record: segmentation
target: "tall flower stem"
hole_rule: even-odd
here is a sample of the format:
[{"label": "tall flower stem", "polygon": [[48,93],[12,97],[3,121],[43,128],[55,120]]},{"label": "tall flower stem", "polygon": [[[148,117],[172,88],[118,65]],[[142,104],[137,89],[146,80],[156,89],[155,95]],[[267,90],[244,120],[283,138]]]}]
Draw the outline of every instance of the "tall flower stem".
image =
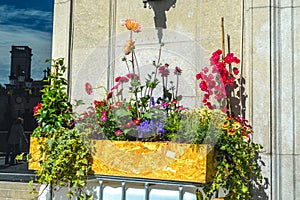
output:
[{"label": "tall flower stem", "polygon": [[[153,81],[155,81],[157,76],[158,68],[160,64],[161,55],[162,51],[162,48],[163,44],[161,43],[159,48],[159,52],[157,62],[155,64],[155,70],[154,77]],[[153,88],[151,88],[149,96],[151,97],[153,93]]]},{"label": "tall flower stem", "polygon": [[130,72],[130,70],[128,62],[126,58],[123,60],[125,61],[128,72],[129,74]]},{"label": "tall flower stem", "polygon": [[177,75],[176,78],[176,89],[175,96],[176,94],[175,98],[177,99],[178,92],[179,82],[179,75]]},{"label": "tall flower stem", "polygon": [[140,76],[140,72],[138,63],[135,51],[133,50],[132,52],[134,60],[133,63],[135,61],[138,74],[139,78]]}]

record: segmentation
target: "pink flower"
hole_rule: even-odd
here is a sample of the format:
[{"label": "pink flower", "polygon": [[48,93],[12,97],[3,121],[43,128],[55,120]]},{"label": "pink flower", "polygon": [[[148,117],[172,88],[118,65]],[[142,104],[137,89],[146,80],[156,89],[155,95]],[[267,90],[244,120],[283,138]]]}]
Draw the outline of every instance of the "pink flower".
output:
[{"label": "pink flower", "polygon": [[104,122],[108,121],[107,120],[107,116],[106,115],[102,115],[101,117],[101,121]]},{"label": "pink flower", "polygon": [[130,128],[133,123],[134,122],[130,121],[128,122],[124,125],[128,128]]},{"label": "pink flower", "polygon": [[168,68],[169,65],[167,64],[163,65],[165,66],[160,66],[158,69],[158,71],[161,75],[163,77],[168,77],[170,73],[169,69]]},{"label": "pink flower", "polygon": [[174,72],[175,75],[181,75],[182,73],[182,69],[180,67],[176,66]]},{"label": "pink flower", "polygon": [[117,82],[117,84],[113,86],[110,90],[112,91],[118,88],[121,84],[121,82]]},{"label": "pink flower", "polygon": [[88,82],[86,83],[85,84],[85,90],[88,95],[92,94],[93,90],[92,85]]},{"label": "pink flower", "polygon": [[118,130],[115,131],[115,135],[118,137],[122,135],[122,131],[118,129]]},{"label": "pink flower", "polygon": [[201,70],[205,73],[207,73],[209,71],[208,67],[205,67]]},{"label": "pink flower", "polygon": [[214,52],[211,57],[210,59],[210,63],[211,65],[215,65],[219,60],[220,58],[220,54],[219,54],[216,52]]},{"label": "pink flower", "polygon": [[105,111],[102,111],[102,116],[107,116],[107,110],[103,110]]},{"label": "pink flower", "polygon": [[129,79],[132,79],[139,80],[139,76],[136,74],[134,73],[130,73],[126,75]]},{"label": "pink flower", "polygon": [[228,111],[226,107],[223,107],[222,110],[223,113],[226,113]]}]

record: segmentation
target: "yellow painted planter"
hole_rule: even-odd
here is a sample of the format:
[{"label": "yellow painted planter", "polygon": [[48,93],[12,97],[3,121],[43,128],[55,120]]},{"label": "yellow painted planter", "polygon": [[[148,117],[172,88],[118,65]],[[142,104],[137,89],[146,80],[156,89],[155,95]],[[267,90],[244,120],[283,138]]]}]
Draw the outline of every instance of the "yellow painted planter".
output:
[{"label": "yellow painted planter", "polygon": [[[165,180],[206,183],[212,180],[214,169],[214,152],[212,147],[208,145],[202,145],[196,146],[188,144],[183,144],[167,142],[149,142],[127,141],[92,140],[94,145],[92,170],[97,174],[101,175],[118,176],[155,179]],[[39,165],[37,161],[38,155],[38,146],[36,138],[31,138],[30,147],[30,152],[33,158],[29,165],[29,169],[37,170]]]}]

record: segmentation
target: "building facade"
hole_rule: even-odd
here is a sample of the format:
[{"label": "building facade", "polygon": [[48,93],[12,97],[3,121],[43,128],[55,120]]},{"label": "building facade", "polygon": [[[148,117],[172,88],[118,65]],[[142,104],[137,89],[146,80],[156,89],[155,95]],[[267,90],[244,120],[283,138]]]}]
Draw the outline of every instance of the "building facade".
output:
[{"label": "building facade", "polygon": [[[183,93],[188,99],[186,103],[195,106],[199,106],[199,95],[196,89],[197,85],[193,76],[197,72],[204,66],[209,64],[208,59],[211,53],[222,46],[221,35],[222,35],[221,22],[222,16],[224,20],[225,33],[230,35],[230,50],[241,58],[243,69],[242,75],[246,78],[245,91],[247,95],[246,108],[246,116],[250,121],[255,131],[254,140],[264,146],[262,157],[266,164],[263,170],[265,178],[265,188],[256,193],[257,199],[299,199],[300,193],[300,112],[299,67],[300,37],[298,33],[300,29],[300,1],[286,0],[261,1],[253,0],[201,0],[165,1],[164,5],[158,5],[159,1],[129,1],[110,0],[72,1],[55,0],[53,43],[53,58],[64,57],[70,67],[67,77],[71,84],[69,91],[72,100],[79,99],[89,101],[93,98],[98,98],[100,94],[90,97],[84,97],[84,83],[88,81],[95,85],[102,85],[111,86],[116,75],[122,71],[120,59],[122,54],[123,43],[128,39],[127,31],[121,25],[125,18],[132,18],[138,20],[143,26],[142,32],[137,35],[136,48],[140,50],[141,65],[145,66],[152,61],[152,55],[156,55],[158,43],[162,40],[165,44],[163,63],[171,60],[170,64],[182,66],[187,72]],[[143,2],[147,3],[145,9]]]}]

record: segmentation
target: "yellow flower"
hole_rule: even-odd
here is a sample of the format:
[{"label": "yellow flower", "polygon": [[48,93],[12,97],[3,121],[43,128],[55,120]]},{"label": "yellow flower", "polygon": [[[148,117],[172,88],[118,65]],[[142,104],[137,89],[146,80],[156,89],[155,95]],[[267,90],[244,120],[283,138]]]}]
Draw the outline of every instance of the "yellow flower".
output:
[{"label": "yellow flower", "polygon": [[130,19],[126,19],[125,23],[124,24],[128,30],[130,30],[136,32],[140,32],[141,30],[141,25],[137,22],[134,20]]},{"label": "yellow flower", "polygon": [[241,124],[239,122],[235,121],[233,124],[233,128],[236,130],[237,130],[241,128]]},{"label": "yellow flower", "polygon": [[223,124],[223,128],[226,129],[228,129],[229,125],[230,127],[230,123],[231,122],[227,121]]}]

